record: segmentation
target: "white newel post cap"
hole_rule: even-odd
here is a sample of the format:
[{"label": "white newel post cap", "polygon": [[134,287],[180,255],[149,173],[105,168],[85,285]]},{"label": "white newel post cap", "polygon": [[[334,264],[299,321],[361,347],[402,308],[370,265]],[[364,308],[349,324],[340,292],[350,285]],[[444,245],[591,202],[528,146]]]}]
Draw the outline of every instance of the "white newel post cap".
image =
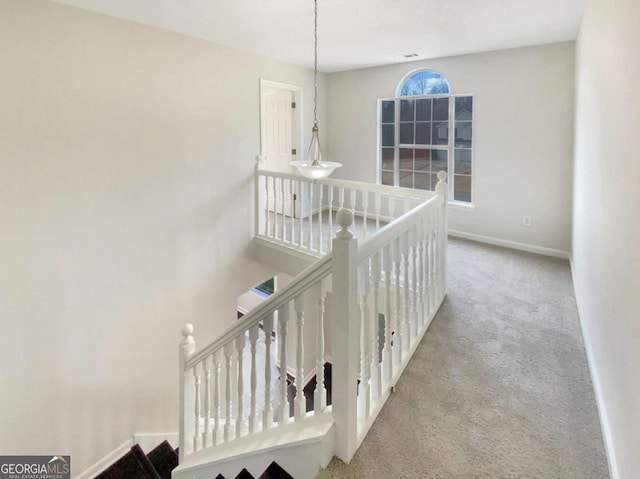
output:
[{"label": "white newel post cap", "polygon": [[437,174],[437,177],[439,181],[436,186],[436,192],[439,193],[446,193],[447,189],[447,176],[448,178],[447,172],[443,171],[439,171]]},{"label": "white newel post cap", "polygon": [[340,208],[336,214],[336,222],[340,225],[342,229],[337,233],[336,237],[342,239],[349,239],[353,238],[353,235],[349,228],[354,222],[354,216],[353,212],[349,209],[344,208]]},{"label": "white newel post cap", "polygon": [[190,323],[186,323],[183,327],[181,331],[182,337],[181,345],[186,347],[191,345],[195,343],[195,341],[193,337],[194,328],[192,324]]}]

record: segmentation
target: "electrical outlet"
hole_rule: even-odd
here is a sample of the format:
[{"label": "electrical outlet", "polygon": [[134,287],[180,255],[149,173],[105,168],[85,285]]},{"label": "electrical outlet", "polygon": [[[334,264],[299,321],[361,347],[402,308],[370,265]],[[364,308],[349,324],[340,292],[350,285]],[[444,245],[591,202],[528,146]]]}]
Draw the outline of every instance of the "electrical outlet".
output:
[{"label": "electrical outlet", "polygon": [[530,227],[531,225],[531,217],[528,215],[524,215],[523,218],[522,222],[523,226]]}]

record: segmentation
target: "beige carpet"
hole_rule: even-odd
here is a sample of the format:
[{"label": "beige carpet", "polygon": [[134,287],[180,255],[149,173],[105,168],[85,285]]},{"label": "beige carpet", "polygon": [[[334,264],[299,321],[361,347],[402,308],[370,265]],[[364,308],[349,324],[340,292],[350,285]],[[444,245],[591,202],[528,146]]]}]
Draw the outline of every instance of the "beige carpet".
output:
[{"label": "beige carpet", "polygon": [[335,459],[318,478],[548,478],[603,479],[609,477],[604,447],[577,314],[568,262],[459,240],[450,240],[448,296],[397,386],[353,460],[348,466]]}]

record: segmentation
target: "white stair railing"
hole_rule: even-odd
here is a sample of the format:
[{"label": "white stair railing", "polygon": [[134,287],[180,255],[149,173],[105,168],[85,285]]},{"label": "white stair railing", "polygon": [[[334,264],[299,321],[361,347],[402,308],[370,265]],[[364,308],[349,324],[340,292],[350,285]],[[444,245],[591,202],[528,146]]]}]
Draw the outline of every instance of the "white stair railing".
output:
[{"label": "white stair railing", "polygon": [[[218,339],[197,351],[191,325],[185,325],[180,351],[180,462],[188,461],[191,456],[224,443],[257,437],[262,432],[321,415],[331,415],[335,425],[334,454],[346,462],[350,461],[408,362],[446,294],[446,173],[440,173],[436,193],[401,189],[379,190],[373,185],[334,180],[308,183],[303,178],[257,170],[257,185],[265,200],[258,208],[258,225],[264,238],[280,244],[299,235],[280,221],[281,227],[266,228],[270,212],[266,210],[267,183],[278,184],[295,181],[286,191],[293,191],[305,184],[331,186],[317,197],[320,206],[330,188],[344,188],[353,198],[337,212],[336,221],[341,229],[326,248],[331,251],[295,278],[290,285],[279,291],[243,318]],[[344,206],[362,206],[358,219],[366,223],[369,213],[366,197],[374,196],[374,232],[360,244],[353,234],[355,215]],[[317,375],[312,407],[308,412],[304,395],[305,351],[312,352],[314,371]],[[325,342],[331,345],[332,379],[331,406],[327,406],[327,392],[324,385]],[[292,407],[289,403],[287,384],[292,381],[296,391]],[[317,255],[324,249],[319,239],[316,249],[307,249]],[[309,228],[321,229],[321,223],[314,223]],[[309,326],[315,334],[304,336]],[[275,211],[274,218],[287,216]],[[338,192],[338,202],[342,203],[342,193]]]},{"label": "white stair railing", "polygon": [[[308,417],[322,413],[326,404],[326,392],[321,381],[317,384],[315,408],[307,413],[302,381],[305,376],[303,368],[304,350],[304,317],[309,312],[304,302],[314,304],[313,313],[319,312],[316,331],[318,363],[323,362],[325,293],[331,278],[331,257],[327,256],[312,265],[295,278],[290,286],[276,293],[259,306],[250,312],[218,339],[196,352],[193,328],[189,323],[183,328],[180,349],[180,459],[202,450]],[[296,391],[294,412],[291,416],[287,392],[290,379],[287,374],[289,364],[294,364],[296,375],[293,379]],[[287,337],[294,334],[297,346],[292,359],[288,357]],[[276,380],[279,394],[273,395],[271,386]],[[279,365],[279,372],[275,369],[276,357]],[[258,359],[258,343],[262,349]]]},{"label": "white stair railing", "polygon": [[333,212],[343,208],[351,209],[355,216],[355,232],[361,239],[365,239],[393,220],[414,208],[426,200],[434,196],[433,192],[328,178],[320,180],[313,180],[292,174],[263,170],[258,167],[256,171],[256,213],[255,236],[276,243],[320,257],[331,249],[331,239],[337,231],[337,226],[333,220]]},{"label": "white stair railing", "polygon": [[427,329],[445,294],[444,264],[446,240],[446,173],[441,172],[437,188],[438,196],[422,204],[363,243],[358,249],[357,261],[358,275],[358,302],[360,317],[360,357],[358,397],[358,441],[363,439]]}]

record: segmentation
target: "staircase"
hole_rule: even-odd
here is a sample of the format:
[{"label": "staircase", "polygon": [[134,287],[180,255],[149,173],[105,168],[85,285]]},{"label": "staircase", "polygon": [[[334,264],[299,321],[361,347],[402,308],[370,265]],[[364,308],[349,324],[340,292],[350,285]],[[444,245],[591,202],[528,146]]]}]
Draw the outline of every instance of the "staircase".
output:
[{"label": "staircase", "polygon": [[178,464],[178,452],[166,441],[164,441],[146,455],[139,444],[135,444],[130,450],[111,466],[103,472],[97,475],[95,479],[171,479],[171,474],[173,470]]},{"label": "staircase", "polygon": [[[256,173],[256,243],[260,260],[296,276],[293,281],[243,317],[220,337],[197,349],[193,326],[185,324],[179,349],[180,365],[179,466],[172,471],[173,479],[195,479],[225,477],[288,477],[311,479],[336,456],[348,464],[368,432],[446,295],[446,216],[447,194],[446,173],[440,174],[436,192],[423,191],[331,179],[311,181],[294,175],[258,169]],[[294,192],[303,206],[301,217],[290,217],[277,213],[285,210],[286,192]],[[330,363],[331,389],[326,388],[326,364]]]},{"label": "staircase", "polygon": [[[95,479],[171,479],[172,471],[178,466],[178,450],[174,450],[168,441],[164,441],[146,455],[139,444],[134,445],[131,449],[110,467],[95,477]],[[292,479],[294,478],[275,462],[272,462],[259,477],[252,475],[247,469],[243,469],[236,475],[234,479]],[[218,474],[215,479],[227,479],[222,474]]]}]

